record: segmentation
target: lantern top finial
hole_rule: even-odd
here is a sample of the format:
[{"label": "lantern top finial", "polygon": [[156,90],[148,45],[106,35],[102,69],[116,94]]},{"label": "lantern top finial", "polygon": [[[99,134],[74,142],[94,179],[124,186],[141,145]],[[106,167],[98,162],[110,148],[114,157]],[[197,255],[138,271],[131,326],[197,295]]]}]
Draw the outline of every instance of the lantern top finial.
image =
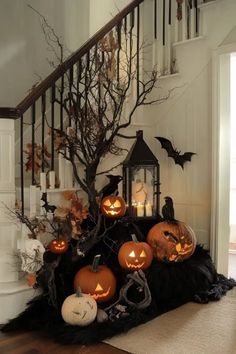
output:
[{"label": "lantern top finial", "polygon": [[136,131],[136,140],[130,150],[123,163],[123,165],[127,165],[131,166],[138,165],[159,165],[157,158],[155,156],[150,149],[146,143],[143,138],[143,130],[140,130]]}]

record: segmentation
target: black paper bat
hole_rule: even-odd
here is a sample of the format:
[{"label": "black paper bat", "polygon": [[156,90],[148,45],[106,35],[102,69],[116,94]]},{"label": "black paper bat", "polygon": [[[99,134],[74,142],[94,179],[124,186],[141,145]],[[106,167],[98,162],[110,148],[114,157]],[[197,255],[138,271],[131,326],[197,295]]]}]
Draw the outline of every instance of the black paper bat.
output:
[{"label": "black paper bat", "polygon": [[196,154],[192,152],[185,152],[184,154],[180,154],[181,151],[177,151],[177,149],[174,149],[172,144],[171,141],[165,138],[161,137],[154,137],[161,143],[161,147],[165,149],[167,151],[168,155],[168,157],[170,157],[174,159],[175,163],[179,165],[184,169],[184,163],[188,161],[191,161],[192,156]]},{"label": "black paper bat", "polygon": [[45,203],[41,206],[47,211],[45,212],[49,212],[54,213],[54,212],[57,207],[53,205],[49,205],[49,204],[47,200],[47,193],[45,192],[46,193],[42,193],[42,195],[41,200]]}]

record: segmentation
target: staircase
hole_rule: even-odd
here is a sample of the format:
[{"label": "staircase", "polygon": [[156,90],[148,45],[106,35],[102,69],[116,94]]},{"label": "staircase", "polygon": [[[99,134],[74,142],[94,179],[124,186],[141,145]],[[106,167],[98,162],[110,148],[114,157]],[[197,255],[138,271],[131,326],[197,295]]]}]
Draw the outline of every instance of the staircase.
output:
[{"label": "staircase", "polygon": [[[22,214],[32,217],[40,213],[40,197],[42,191],[47,191],[51,202],[57,204],[61,202],[62,192],[69,189],[75,190],[79,188],[73,177],[71,164],[57,153],[54,142],[55,136],[55,128],[68,134],[68,128],[79,129],[73,122],[74,91],[77,106],[81,112],[86,108],[89,100],[86,88],[88,81],[87,73],[90,63],[102,46],[108,46],[112,43],[108,41],[114,40],[115,47],[103,52],[115,58],[116,69],[113,74],[113,80],[119,81],[122,69],[120,66],[122,47],[127,39],[131,57],[132,51],[148,41],[150,45],[146,51],[139,51],[132,64],[138,68],[135,82],[129,88],[129,98],[125,104],[124,109],[136,96],[139,89],[138,80],[157,63],[159,74],[159,79],[167,89],[173,87],[173,81],[176,86],[186,77],[194,79],[209,60],[209,48],[213,49],[219,45],[232,28],[232,23],[222,26],[222,33],[213,39],[210,33],[215,24],[209,21],[219,10],[223,11],[223,0],[206,1],[188,0],[134,0],[64,62],[59,64],[53,72],[27,95],[25,99],[14,108],[0,107],[0,125],[1,159],[0,188],[1,200],[10,208],[14,208],[16,196],[21,209]],[[27,286],[19,271],[13,256],[28,232],[19,225],[13,226],[5,212],[5,207],[2,205],[0,219],[0,243],[1,249],[0,266],[0,301],[3,311],[0,316],[0,323],[2,323],[22,310],[26,301],[36,292]],[[32,165],[28,172],[25,171],[26,155],[24,151],[28,143],[32,144]],[[36,147],[46,145],[50,153],[47,157],[47,151],[42,148],[40,152],[42,163],[38,172],[35,167]],[[151,132],[153,128],[152,123],[148,123],[138,114],[134,125],[147,126],[147,131]],[[194,71],[190,64],[200,50],[202,54],[201,61],[197,63]],[[14,137],[16,120],[19,128],[19,137],[15,143]],[[164,104],[162,113],[165,115],[169,108],[168,104]],[[63,109],[62,103],[67,101],[67,110]],[[55,182],[54,171],[59,180]],[[52,130],[48,136],[48,125]],[[89,120],[89,115],[85,113],[85,117]],[[10,302],[15,305],[7,306]],[[13,270],[12,264],[16,265]]]}]

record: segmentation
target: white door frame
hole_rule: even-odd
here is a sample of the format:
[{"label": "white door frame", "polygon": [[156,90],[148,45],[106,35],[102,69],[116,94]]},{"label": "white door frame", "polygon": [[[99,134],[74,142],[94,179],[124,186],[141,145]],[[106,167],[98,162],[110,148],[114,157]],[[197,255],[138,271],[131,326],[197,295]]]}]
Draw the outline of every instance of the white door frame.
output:
[{"label": "white door frame", "polygon": [[211,254],[218,272],[228,276],[228,261],[229,239],[230,234],[229,215],[230,210],[229,206],[230,188],[230,54],[236,51],[236,43],[232,43],[218,48],[213,52],[213,70],[212,111],[212,206],[211,229],[211,238],[210,242]]}]

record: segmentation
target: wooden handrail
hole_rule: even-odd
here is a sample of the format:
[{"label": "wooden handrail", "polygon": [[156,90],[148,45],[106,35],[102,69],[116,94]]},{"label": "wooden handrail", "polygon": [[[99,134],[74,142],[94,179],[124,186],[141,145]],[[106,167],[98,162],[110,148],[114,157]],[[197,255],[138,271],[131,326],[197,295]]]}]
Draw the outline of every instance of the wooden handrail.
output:
[{"label": "wooden handrail", "polygon": [[23,115],[27,109],[31,107],[34,102],[44,93],[68,70],[77,62],[100,40],[113,28],[121,22],[123,18],[133,11],[136,7],[145,0],[134,0],[122,10],[110,21],[104,26],[93,36],[87,41],[75,52],[70,56],[62,63],[45,79],[37,86],[14,108],[0,107],[0,118],[9,118],[16,119]]}]

